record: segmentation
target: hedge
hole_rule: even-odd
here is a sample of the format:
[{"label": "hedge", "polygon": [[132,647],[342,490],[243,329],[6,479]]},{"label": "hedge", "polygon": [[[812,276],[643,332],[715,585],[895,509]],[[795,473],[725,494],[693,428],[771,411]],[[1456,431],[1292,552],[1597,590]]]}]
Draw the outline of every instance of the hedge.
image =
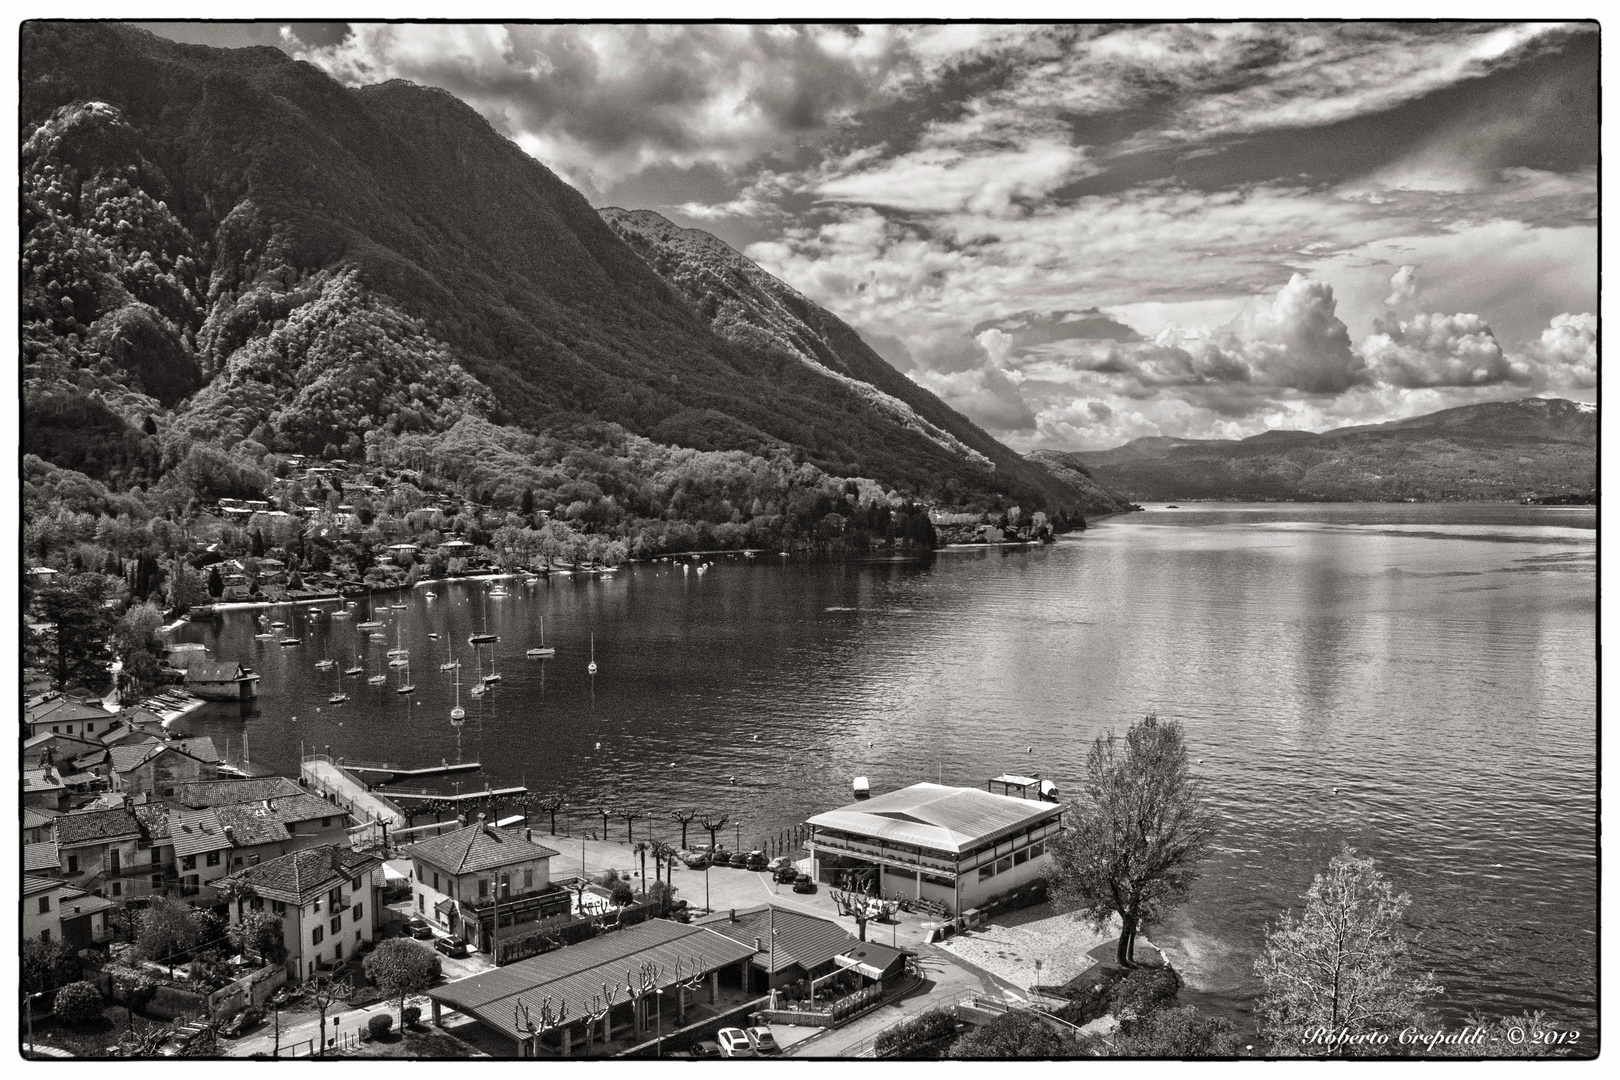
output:
[{"label": "hedge", "polygon": [[886,1030],[877,1037],[874,1047],[879,1056],[903,1056],[915,1048],[955,1033],[956,1019],[953,1010],[935,1009],[931,1010]]}]

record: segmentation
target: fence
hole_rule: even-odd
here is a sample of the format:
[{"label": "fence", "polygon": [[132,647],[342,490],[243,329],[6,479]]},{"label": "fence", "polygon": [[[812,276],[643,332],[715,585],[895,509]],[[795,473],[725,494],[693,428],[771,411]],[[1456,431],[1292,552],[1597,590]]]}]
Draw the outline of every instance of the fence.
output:
[{"label": "fence", "polygon": [[886,998],[882,984],[874,984],[833,1002],[826,1009],[800,1009],[782,1008],[761,1010],[759,1015],[764,1022],[811,1027],[833,1027],[855,1017],[881,1003]]}]

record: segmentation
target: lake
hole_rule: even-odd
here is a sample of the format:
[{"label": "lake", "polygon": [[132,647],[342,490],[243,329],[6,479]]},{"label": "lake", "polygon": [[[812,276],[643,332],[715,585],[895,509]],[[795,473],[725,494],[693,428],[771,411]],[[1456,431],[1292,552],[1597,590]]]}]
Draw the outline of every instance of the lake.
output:
[{"label": "lake", "polygon": [[[485,581],[435,585],[383,612],[388,643],[372,643],[350,622],[293,618],[302,646],[254,640],[250,611],[178,632],[264,674],[253,706],[211,705],[182,723],[239,752],[245,730],[254,763],[296,776],[300,749],[415,765],[474,759],[484,765],[467,786],[523,784],[582,806],[697,807],[739,820],[744,844],[848,801],[852,776],[869,775],[875,793],[928,779],[975,786],[1002,772],[1035,772],[1074,792],[1093,738],[1152,712],[1181,722],[1223,828],[1192,900],[1151,933],[1188,978],[1190,999],[1244,1023],[1258,985],[1251,970],[1266,925],[1299,898],[1343,841],[1371,856],[1409,894],[1420,956],[1444,985],[1447,1016],[1544,1008],[1558,1024],[1596,1030],[1597,520],[1593,508],[1468,504],[1193,504],[1100,520],[1090,531],[1043,548],[947,550],[926,561],[806,562],[776,556],[716,556],[704,574],[670,561],[630,566],[608,579],[558,577],[485,601]],[[313,668],[323,654],[377,671],[397,636],[412,653],[414,695],[372,686]],[[501,683],[479,700],[467,695],[475,660],[466,638],[487,618]],[[466,725],[452,728],[453,680],[438,669],[450,649],[461,659]],[[525,660],[542,622],[555,660]],[[353,700],[335,708],[325,702],[341,680]]]}]

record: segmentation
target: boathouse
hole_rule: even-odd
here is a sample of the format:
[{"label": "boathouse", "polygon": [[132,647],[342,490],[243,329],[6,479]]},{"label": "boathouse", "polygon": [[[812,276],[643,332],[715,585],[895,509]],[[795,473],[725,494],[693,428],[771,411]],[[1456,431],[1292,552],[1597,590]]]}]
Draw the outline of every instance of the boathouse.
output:
[{"label": "boathouse", "polygon": [[261,676],[237,662],[192,660],[186,669],[186,688],[198,697],[210,700],[244,700],[256,697],[256,685]]},{"label": "boathouse", "polygon": [[930,901],[952,915],[981,906],[1048,873],[1052,862],[1046,845],[1063,831],[1062,805],[991,793],[983,790],[921,783],[810,817],[813,877],[829,885],[869,894]]}]

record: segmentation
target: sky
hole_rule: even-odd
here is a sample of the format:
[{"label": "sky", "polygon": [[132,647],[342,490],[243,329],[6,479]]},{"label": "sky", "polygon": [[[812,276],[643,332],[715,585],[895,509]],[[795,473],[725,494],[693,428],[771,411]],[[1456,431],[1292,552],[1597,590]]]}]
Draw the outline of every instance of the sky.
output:
[{"label": "sky", "polygon": [[1551,395],[1596,400],[1598,34],[1594,23],[1346,23],[972,24],[850,25],[142,24],[170,38],[222,46],[272,45],[352,86],[400,78],[449,90],[597,205],[653,209],[681,225],[708,230],[852,325],[888,361],[1016,449],[1101,450],[1145,435],[1236,439],[1279,427],[1315,430],[1394,419],[1480,401]]}]

